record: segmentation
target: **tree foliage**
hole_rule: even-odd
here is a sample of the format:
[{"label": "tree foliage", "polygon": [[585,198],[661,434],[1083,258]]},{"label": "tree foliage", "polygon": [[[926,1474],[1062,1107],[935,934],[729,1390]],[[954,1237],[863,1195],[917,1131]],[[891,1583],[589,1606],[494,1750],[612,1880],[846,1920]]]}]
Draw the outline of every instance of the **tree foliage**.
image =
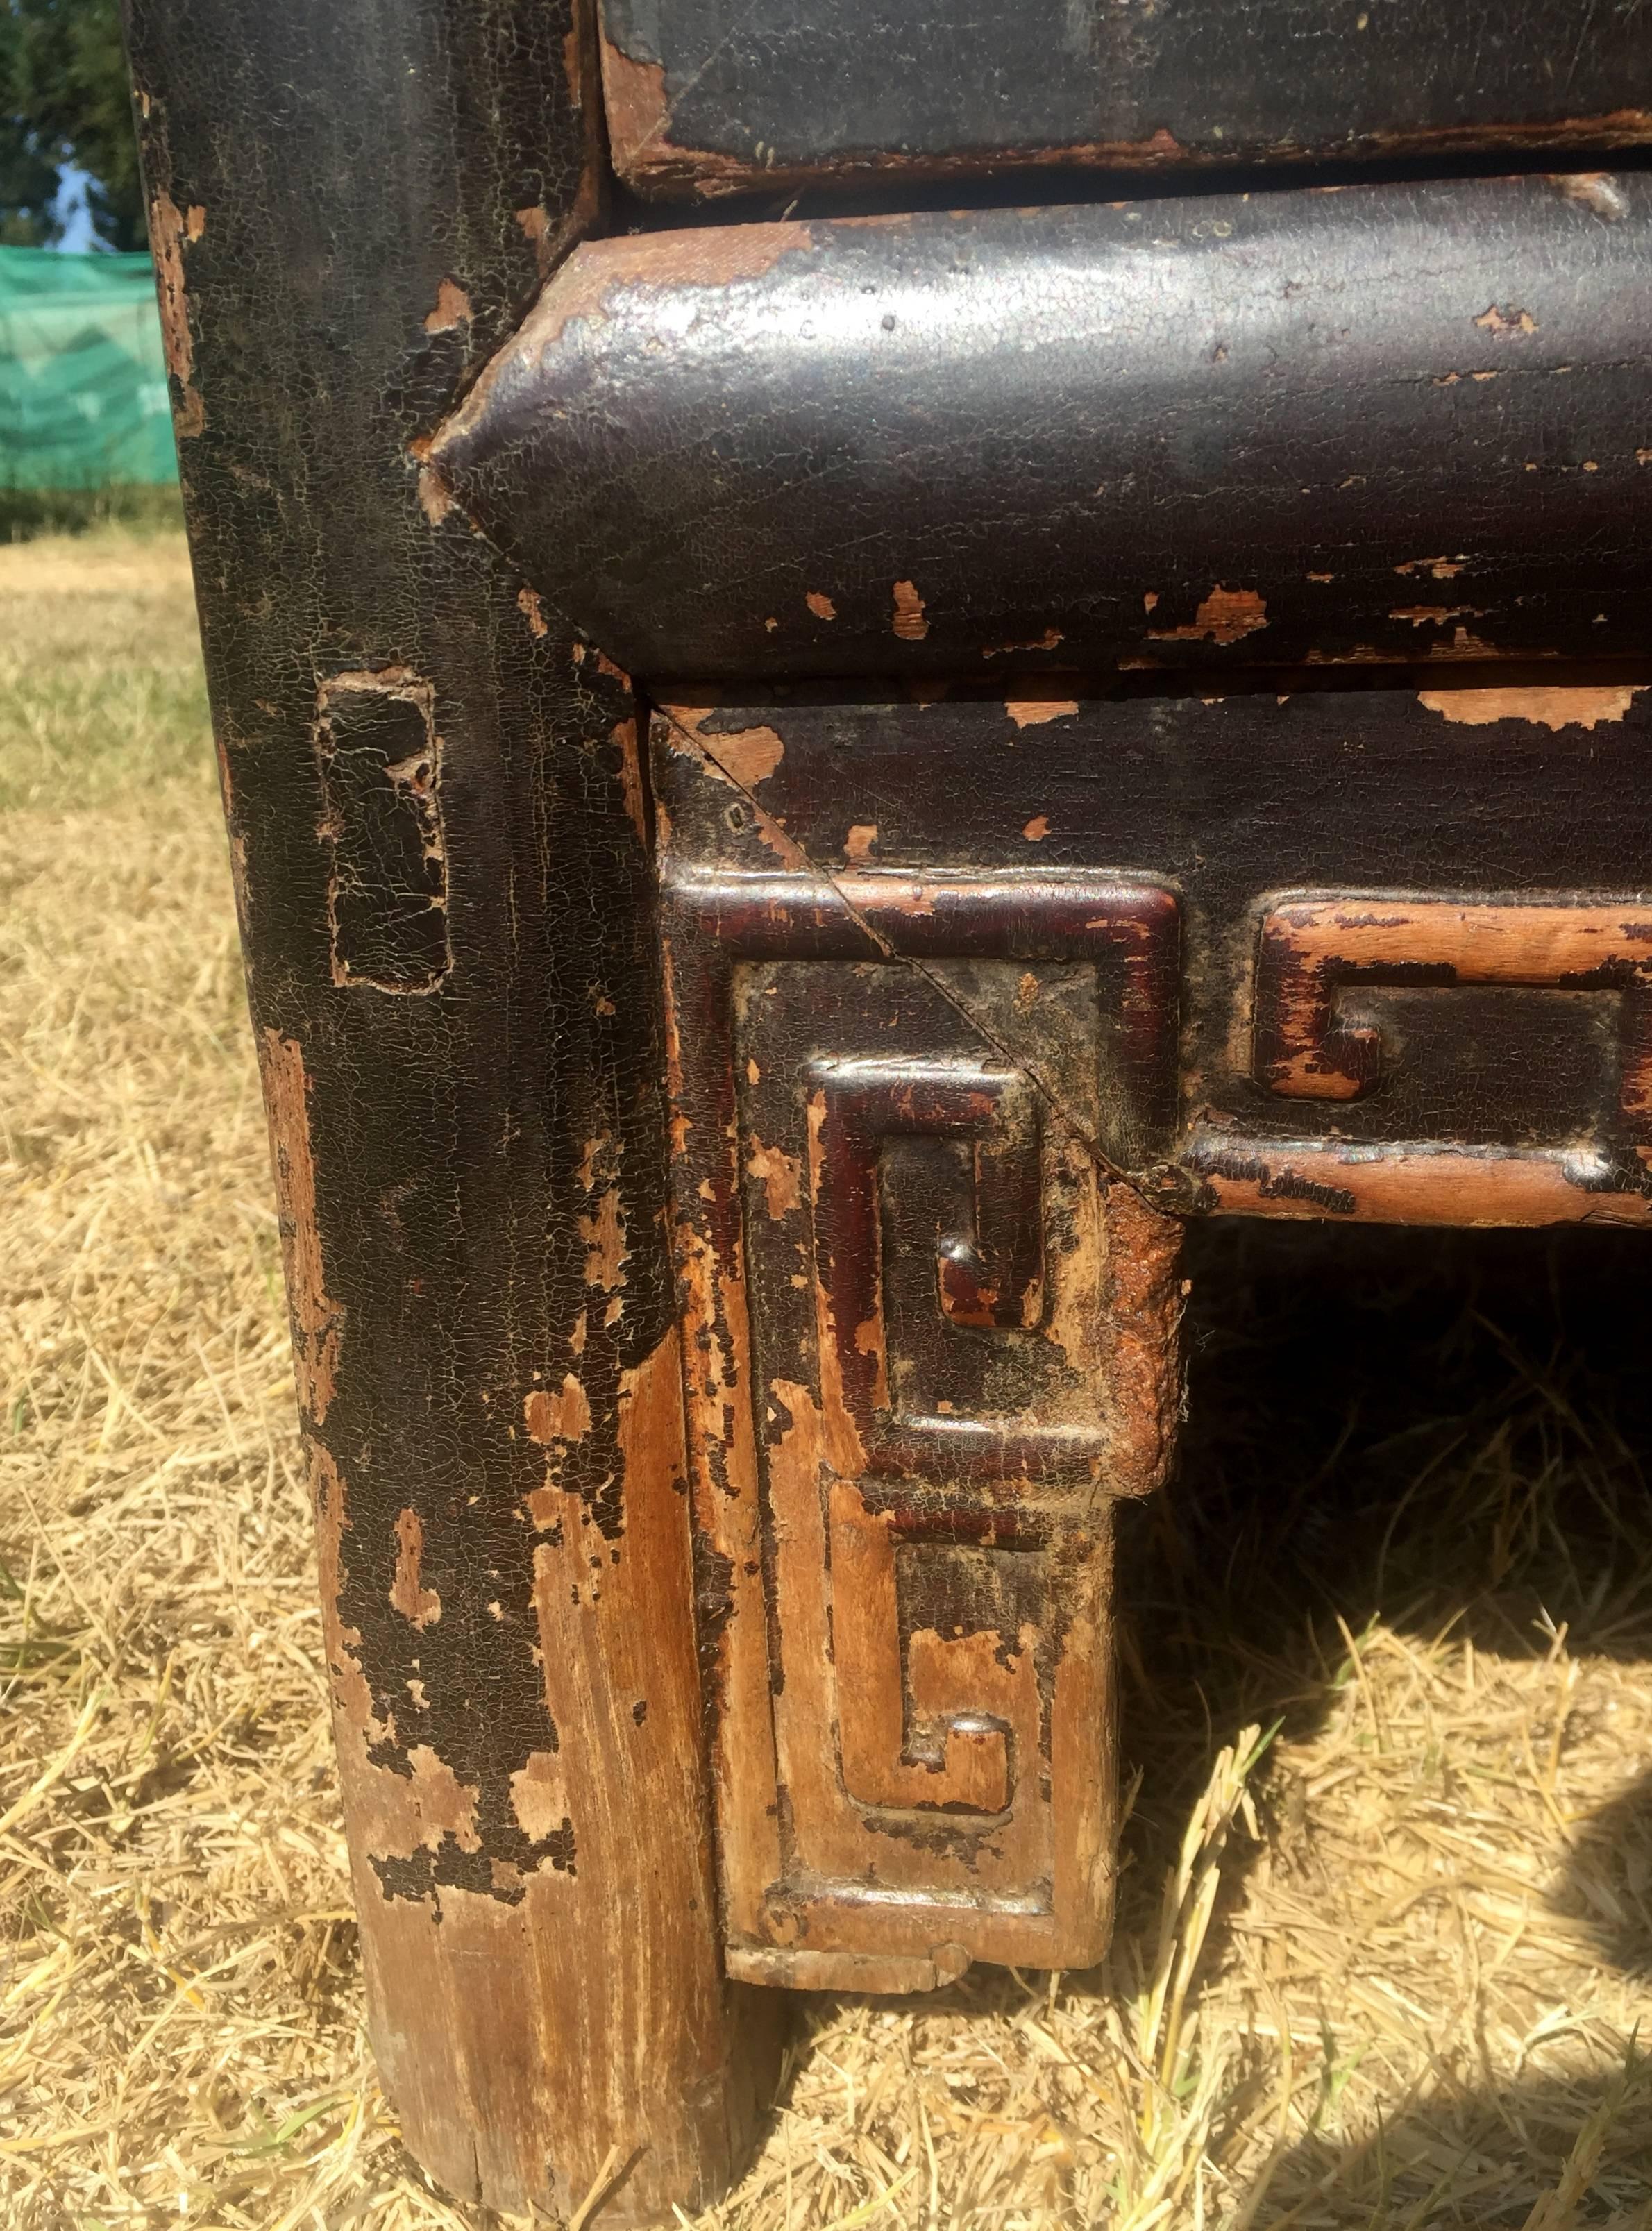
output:
[{"label": "tree foliage", "polygon": [[0,0],[0,242],[50,243],[61,230],[55,206],[64,171],[72,165],[88,174],[87,203],[96,239],[109,249],[140,248],[145,241],[145,217],[117,0]]},{"label": "tree foliage", "polygon": [[0,0],[0,243],[10,245],[42,244],[52,239],[57,229],[53,206],[59,185],[59,169],[40,146],[25,118],[20,92],[23,36],[22,22],[6,0]]}]

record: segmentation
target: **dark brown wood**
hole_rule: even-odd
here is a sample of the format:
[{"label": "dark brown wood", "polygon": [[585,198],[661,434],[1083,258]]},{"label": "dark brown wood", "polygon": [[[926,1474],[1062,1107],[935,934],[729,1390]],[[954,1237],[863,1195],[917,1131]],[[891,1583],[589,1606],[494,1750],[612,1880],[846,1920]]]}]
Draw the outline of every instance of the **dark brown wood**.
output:
[{"label": "dark brown wood", "polygon": [[604,2180],[604,2221],[649,2221],[716,2199],[741,2165],[772,2079],[774,1997],[732,1989],[722,1973],[695,1655],[676,1322],[667,1252],[656,945],[631,693],[419,483],[416,448],[596,211],[595,115],[579,105],[579,37],[558,0],[416,0],[342,10],[317,0],[133,0],[131,34],[188,516],[278,1182],[304,1423],[315,1487],[327,1654],[374,2048],[408,2145],[451,2193],[497,2208],[571,2212]]},{"label": "dark brown wood", "polygon": [[554,606],[633,673],[647,677],[1003,673],[1006,667],[1163,671],[1201,666],[1640,654],[1652,578],[1652,333],[1642,313],[1652,244],[1652,177],[1628,174],[1585,195],[1575,179],[1472,180],[1090,206],[737,226],[613,239],[579,249],[437,442],[433,466]]},{"label": "dark brown wood", "polygon": [[[603,239],[597,23],[559,0],[403,0],[397,8],[128,0],[159,288],[318,1510],[326,1636],[376,2049],[415,2153],[463,2198],[637,2222],[716,2200],[741,2167],[775,2073],[774,1988],[934,1988],[979,1958],[1083,1963],[1106,1945],[1113,1861],[1112,1514],[1162,1478],[1178,1420],[1179,1218],[1227,1210],[1339,1219],[1646,1222],[1652,1214],[1652,679],[1644,633],[1652,578],[1652,180],[1642,171],[1389,184],[1036,208],[696,227]],[[1305,10],[1307,0],[932,16],[760,0],[736,21],[690,0],[607,0],[607,134],[634,185],[692,191],[887,165],[914,175],[1016,160],[1245,162],[1649,138],[1647,0],[1510,7],[1467,49],[1444,0]]]},{"label": "dark brown wood", "polygon": [[[1651,1211],[1646,984],[1651,967],[1652,690],[1625,683],[1333,690],[1285,677],[1223,696],[1130,693],[987,696],[977,689],[874,702],[828,688],[686,697],[667,715],[681,745],[705,753],[743,791],[746,877],[754,893],[776,852],[827,890],[856,889],[871,867],[924,883],[965,863],[984,888],[996,873],[1051,878],[1100,870],[1178,896],[1180,960],[1154,974],[1145,1051],[1180,1021],[1182,1051],[1175,1109],[1095,1143],[1152,1200],[1184,1211],[1455,1223],[1646,1222]],[[730,840],[700,792],[677,786],[671,807],[674,842],[688,855]]]},{"label": "dark brown wood", "polygon": [[880,870],[817,875],[740,806],[741,792],[680,712],[656,722],[670,996],[674,1204],[683,1277],[687,1381],[727,1915],[734,1973],[902,1991],[951,1979],[971,1957],[1050,1966],[1090,1963],[1110,1930],[1114,1802],[1110,1611],[1111,1506],[1159,1480],[1178,1410],[1177,1225],[1107,1175],[1113,1156],[1140,1156],[1162,1132],[1176,1051],[1177,908],[1166,892],[1102,875],[909,877]]},{"label": "dark brown wood", "polygon": [[733,11],[716,0],[602,0],[603,74],[614,160],[622,177],[645,194],[707,196],[846,182],[889,171],[907,181],[1029,164],[1165,170],[1453,151],[1628,145],[1652,139],[1652,23],[1641,0],[1613,0],[1591,10],[1521,0],[1472,16],[1443,0],[970,0],[920,10],[886,0],[759,0]]}]

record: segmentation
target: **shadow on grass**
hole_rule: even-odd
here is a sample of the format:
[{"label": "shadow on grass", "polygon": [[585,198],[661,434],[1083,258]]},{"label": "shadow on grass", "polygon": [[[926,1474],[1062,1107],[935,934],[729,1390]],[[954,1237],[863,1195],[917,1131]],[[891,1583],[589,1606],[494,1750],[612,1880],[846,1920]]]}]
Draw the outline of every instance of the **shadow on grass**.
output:
[{"label": "shadow on grass", "polygon": [[1212,1745],[1256,1717],[1303,1730],[1326,1705],[1325,1652],[1307,1639],[1330,1629],[1329,1659],[1341,1660],[1336,1617],[1357,1632],[1375,1614],[1432,1633],[1454,1615],[1476,1645],[1499,1651],[1537,1648],[1533,1621],[1567,1622],[1575,1648],[1639,1654],[1652,1630],[1652,1511],[1642,1459],[1652,1443],[1652,1374],[1647,1370],[1646,1241],[1637,1233],[1610,1231],[1467,1233],[1223,1223],[1191,1230],[1190,1409],[1177,1479],[1168,1495],[1129,1513],[1126,1738],[1165,1799],[1178,1797],[1174,1759],[1185,1748],[1188,1775],[1203,1776]]},{"label": "shadow on grass", "polygon": [[[1119,1928],[1108,1961],[1059,1985],[1086,2068],[1109,2072],[1077,2116],[1121,2165],[1102,2214],[1053,2188],[1038,2204],[1027,2163],[965,2222],[1113,2223],[1171,2231],[1207,2220],[1214,2231],[1443,2231],[1448,2225],[1652,2231],[1652,2065],[1633,2047],[1613,2074],[1622,2026],[1590,2037],[1569,2082],[1545,2040],[1578,2027],[1563,2005],[1507,2082],[1480,2029],[1454,2058],[1434,2050],[1430,2009],[1413,2008],[1399,2057],[1387,2122],[1344,2121],[1340,2088],[1368,2050],[1382,2053],[1381,2021],[1352,1993],[1361,1928],[1326,1953],[1321,1995],[1284,1943],[1293,2007],[1268,2008],[1272,1969],[1257,1917],[1278,1911],[1316,1949],[1359,1906],[1288,1873],[1304,1845],[1320,1848],[1310,1791],[1293,1769],[1262,1774],[1254,1788],[1263,1840],[1235,1834],[1215,1849],[1219,1890],[1208,1929],[1189,1940],[1190,1976],[1238,1981],[1211,2033],[1220,2101],[1204,2124],[1158,2082],[1163,2055],[1086,2040],[1088,2020],[1143,1992],[1166,1942],[1165,1887],[1228,1749],[1246,1728],[1279,1723],[1299,1743],[1336,1726],[1355,1641],[1376,1623],[1423,1659],[1444,1633],[1490,1660],[1544,1662],[1563,1626],[1571,1653],[1652,1668],[1652,1509],[1642,1460],[1652,1440],[1652,1376],[1645,1368],[1647,1240],[1625,1232],[1442,1233],[1234,1222],[1191,1227],[1191,1412],[1177,1478],[1166,1493],[1124,1512],[1118,1574],[1124,1769],[1138,1788],[1122,1843]],[[1513,1902],[1565,1922],[1567,1975],[1652,1972],[1652,1778],[1626,1753],[1622,1792],[1569,1832],[1554,1879],[1513,1884]],[[982,1967],[928,2000],[870,2002],[923,2014],[1016,2021],[1042,1995],[1042,1981]],[[1296,2119],[1262,2169],[1195,2203],[1185,2189],[1201,2159],[1256,2162],[1281,2075]],[[1296,2059],[1244,2036],[1255,1981],[1259,2009],[1322,2027]],[[794,2072],[853,1995],[801,2001]],[[1163,2102],[1166,2137],[1124,2173],[1139,2117]],[[1289,1898],[1246,1899],[1249,1868],[1286,1869]],[[1359,1869],[1345,1820],[1328,1840],[1335,1868]],[[1404,1739],[1391,1765],[1438,1780],[1439,1759],[1419,1764]],[[1184,2065],[1197,2082],[1204,2032]]]},{"label": "shadow on grass", "polygon": [[[1571,1652],[1643,1662],[1652,1652],[1652,1510],[1641,1458],[1652,1442],[1644,1238],[1617,1232],[1455,1233],[1214,1224],[1193,1232],[1191,1413],[1178,1481],[1167,1497],[1130,1513],[1123,1564],[1125,1756],[1143,1777],[1126,1848],[1156,1881],[1219,1749],[1250,1723],[1311,1736],[1333,1707],[1348,1646],[1373,1620],[1425,1641],[1449,1630],[1486,1653],[1542,1659],[1562,1625]],[[1636,2170],[1631,2126],[1652,2140],[1652,2084],[1632,2051],[1622,2078],[1580,2105],[1578,2089],[1539,2079],[1429,2097],[1352,2145],[1311,2135],[1271,2163],[1255,2224],[1561,2225],[1652,2223],[1652,2183]],[[1548,1904],[1588,1928],[1600,1962],[1636,1974],[1652,1967],[1652,1776],[1646,1776],[1575,1831]],[[1205,1957],[1223,1956],[1220,1913]]]}]

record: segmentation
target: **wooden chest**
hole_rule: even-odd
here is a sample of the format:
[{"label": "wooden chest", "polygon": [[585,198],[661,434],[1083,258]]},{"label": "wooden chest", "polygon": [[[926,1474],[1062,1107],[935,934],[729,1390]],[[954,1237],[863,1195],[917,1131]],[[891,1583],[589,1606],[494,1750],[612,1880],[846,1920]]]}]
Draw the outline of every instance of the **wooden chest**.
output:
[{"label": "wooden chest", "polygon": [[1428,0],[978,0],[972,4],[424,0],[348,18],[319,0],[128,0],[163,309],[314,1477],[340,1757],[380,2058],[415,2152],[460,2195],[643,2221],[713,2200],[738,2172],[772,2084],[784,1988],[936,1988],[977,1961],[1083,1966],[1107,1943],[1115,1817],[1113,1515],[1164,1478],[1181,1415],[1182,1229],[1218,1214],[1413,1224],[1643,1224],[1652,1211],[1652,39],[1642,0],[1521,0],[1486,18]]}]

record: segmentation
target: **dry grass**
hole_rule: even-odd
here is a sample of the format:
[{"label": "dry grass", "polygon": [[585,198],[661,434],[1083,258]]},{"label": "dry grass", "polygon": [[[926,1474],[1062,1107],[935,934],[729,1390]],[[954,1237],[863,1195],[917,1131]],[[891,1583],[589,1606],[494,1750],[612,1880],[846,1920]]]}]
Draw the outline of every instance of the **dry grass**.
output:
[{"label": "dry grass", "polygon": [[[1652,1950],[1652,1519],[1636,1458],[1649,1427],[1636,1242],[1390,1238],[1213,1233],[1198,1243],[1203,1290],[1195,1429],[1178,1497],[1135,1524],[1127,1563],[1126,1753],[1140,1770],[1118,1941],[1105,1969],[1087,1977],[975,1976],[932,2001],[810,2001],[787,2089],[758,2167],[714,2222],[733,2231],[861,2225],[1362,2226],[1652,2224],[1652,2075],[1636,2045]],[[0,2221],[22,2231],[160,2226],[386,2231],[474,2221],[433,2195],[403,2152],[366,2055],[331,1765],[265,1164],[180,550],[108,534],[0,551]]]}]

